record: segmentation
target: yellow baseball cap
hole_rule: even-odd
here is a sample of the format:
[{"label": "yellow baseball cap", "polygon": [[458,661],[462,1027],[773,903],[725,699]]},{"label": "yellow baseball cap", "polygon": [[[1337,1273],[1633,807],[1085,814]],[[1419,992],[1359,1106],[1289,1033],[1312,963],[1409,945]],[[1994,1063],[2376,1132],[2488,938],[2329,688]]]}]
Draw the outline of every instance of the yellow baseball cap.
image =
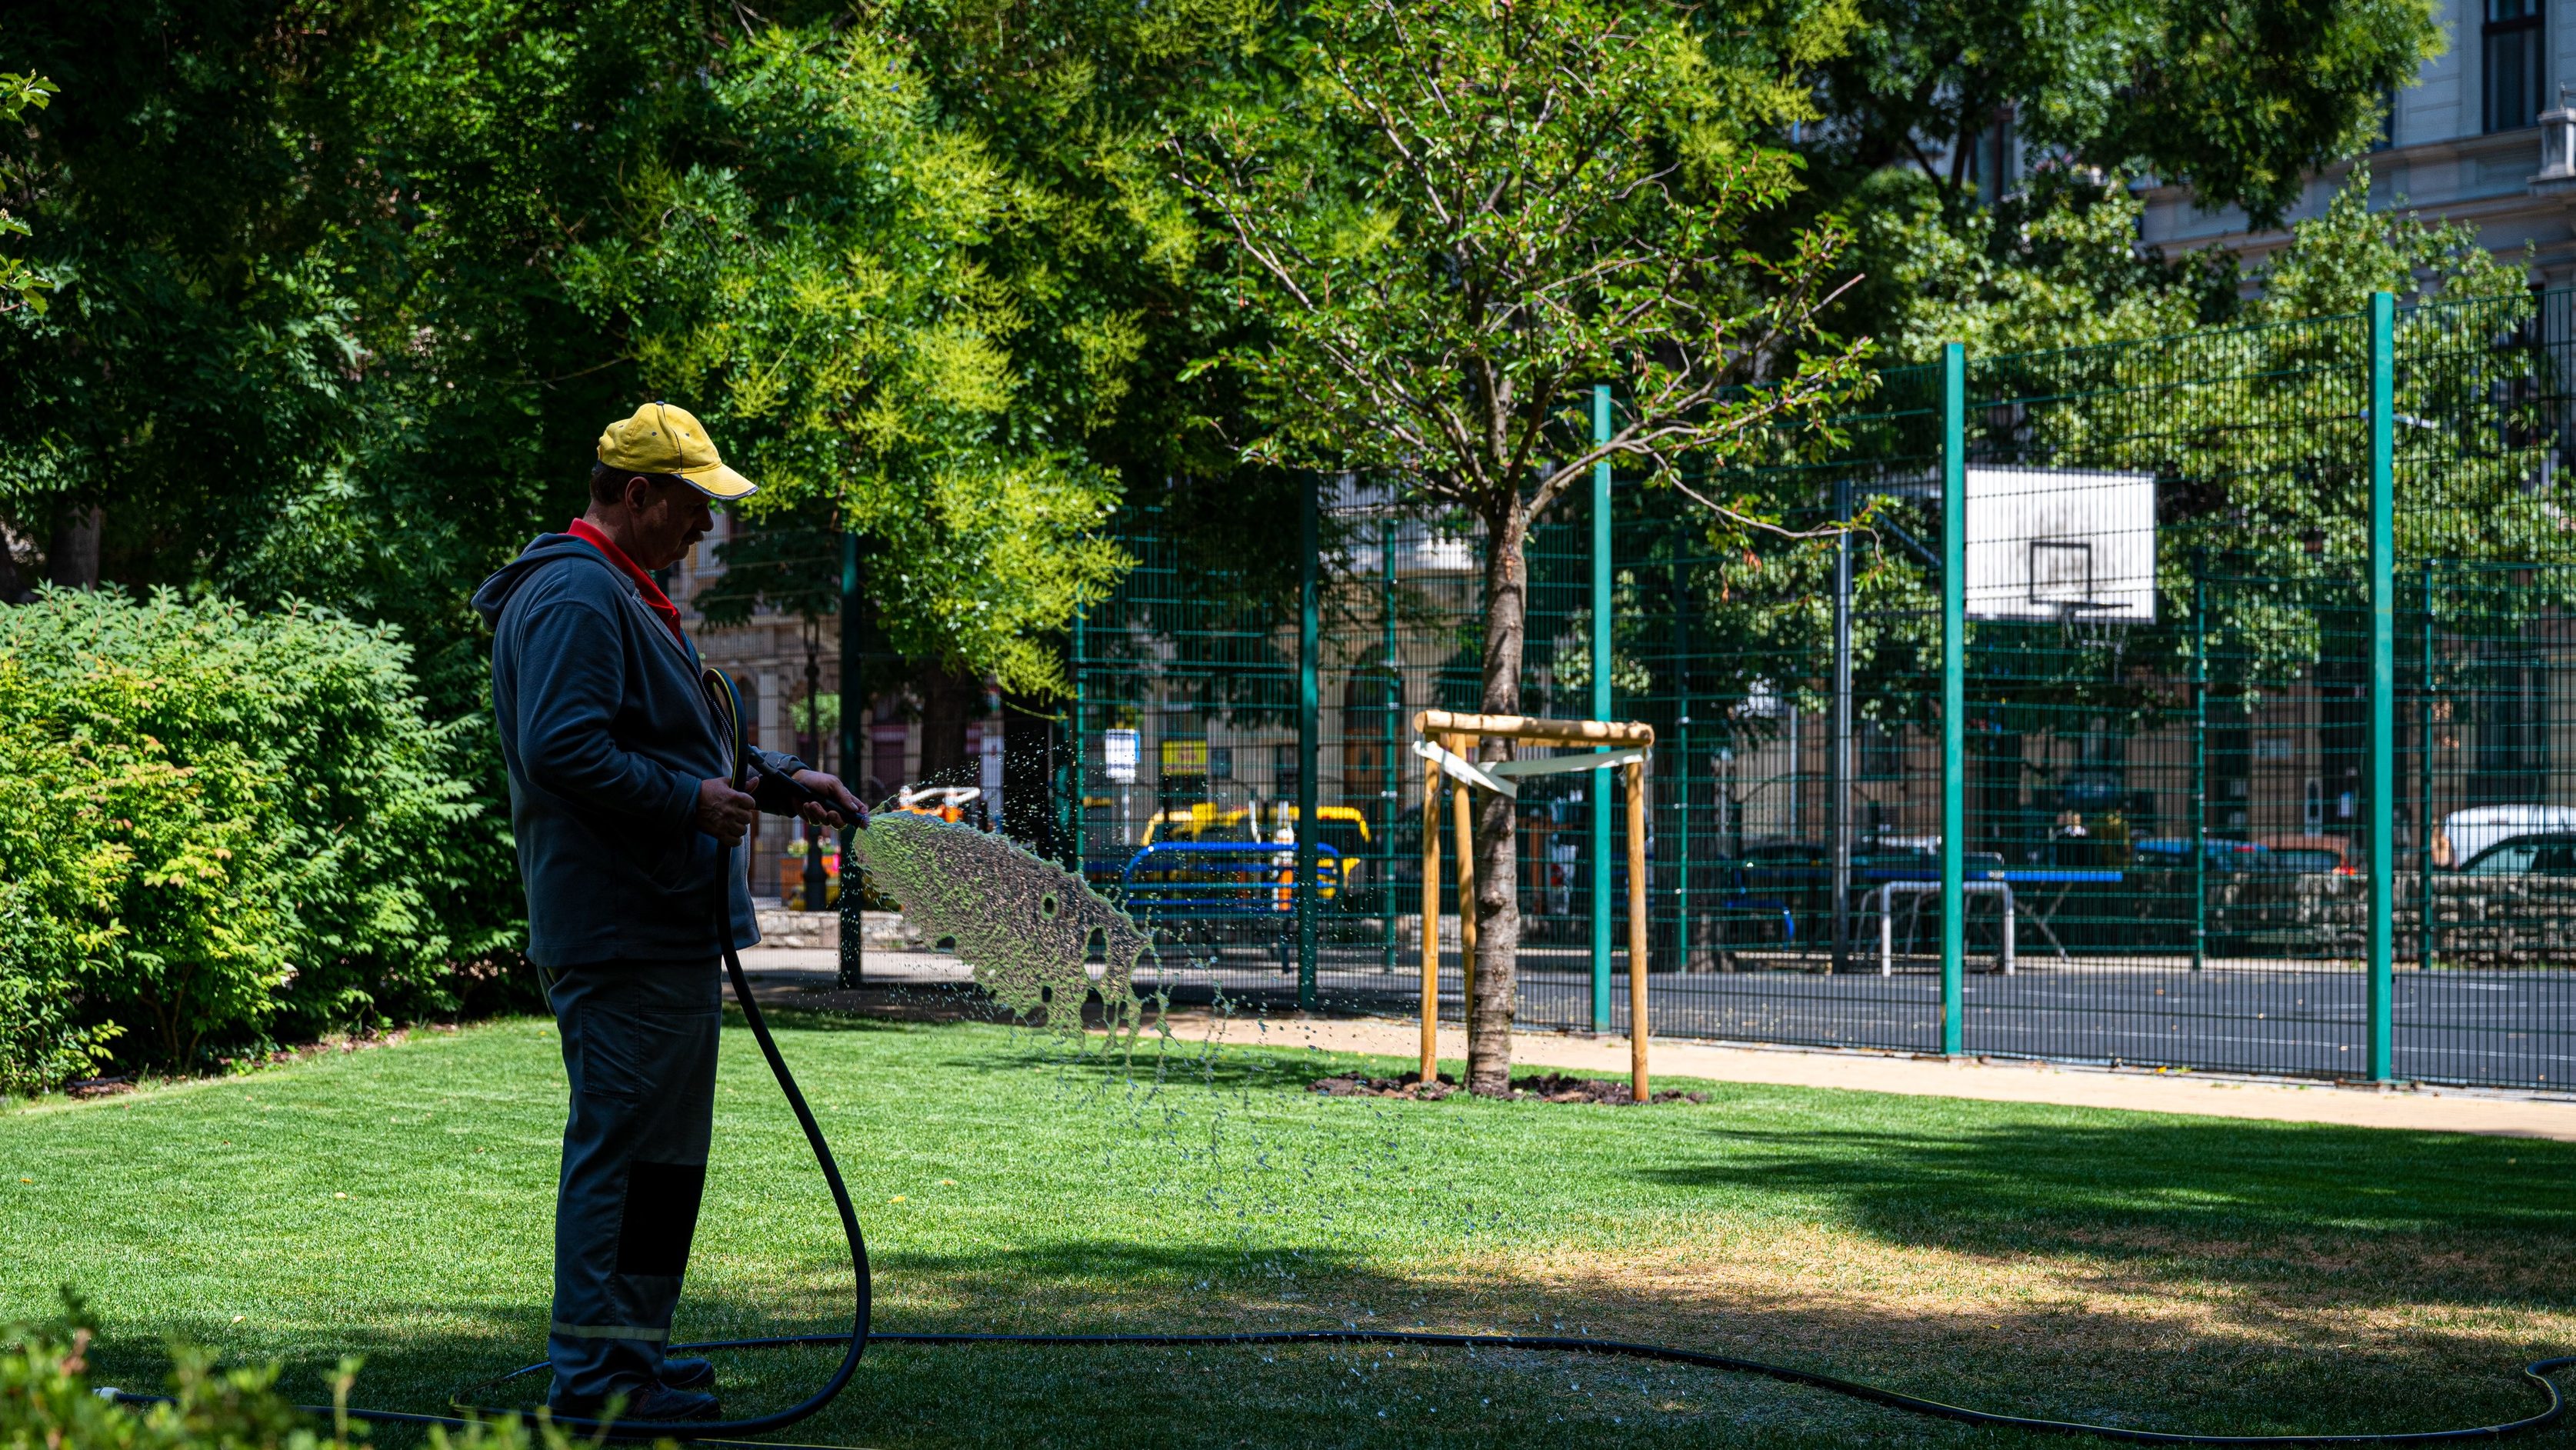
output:
[{"label": "yellow baseball cap", "polygon": [[611,423],[598,440],[598,461],[613,468],[681,477],[714,501],[734,501],[750,496],[758,486],[723,463],[700,421],[680,407],[657,402],[644,405],[628,418]]}]

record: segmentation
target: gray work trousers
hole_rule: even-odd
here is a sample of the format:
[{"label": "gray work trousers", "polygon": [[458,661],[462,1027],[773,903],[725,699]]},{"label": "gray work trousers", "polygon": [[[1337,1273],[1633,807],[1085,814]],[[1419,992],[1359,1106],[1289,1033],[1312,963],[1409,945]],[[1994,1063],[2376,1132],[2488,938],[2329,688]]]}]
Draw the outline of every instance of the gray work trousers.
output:
[{"label": "gray work trousers", "polygon": [[721,1014],[720,973],[711,959],[689,962],[616,961],[565,969],[550,992],[571,1090],[557,1203],[550,1357],[555,1398],[637,1395],[657,1379],[683,1280],[705,1180]]}]

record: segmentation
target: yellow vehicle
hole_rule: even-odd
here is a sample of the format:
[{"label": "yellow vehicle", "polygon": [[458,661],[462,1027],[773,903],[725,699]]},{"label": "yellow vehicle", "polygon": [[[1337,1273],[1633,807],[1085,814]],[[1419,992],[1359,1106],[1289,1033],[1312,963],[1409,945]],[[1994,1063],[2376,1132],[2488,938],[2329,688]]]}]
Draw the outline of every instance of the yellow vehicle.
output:
[{"label": "yellow vehicle", "polygon": [[[1281,802],[1270,806],[1228,807],[1202,802],[1155,813],[1149,820],[1140,845],[1150,847],[1158,841],[1199,843],[1256,842],[1294,841],[1299,812],[1295,803]],[[1364,878],[1372,837],[1363,811],[1349,806],[1319,806],[1317,814],[1319,844],[1330,847],[1331,877],[1318,888],[1321,897],[1329,901],[1345,883],[1356,887]],[[1284,866],[1279,878],[1283,885],[1293,879],[1293,870]]]},{"label": "yellow vehicle", "polygon": [[[1186,808],[1159,811],[1150,818],[1141,844],[1151,844],[1159,837],[1167,840],[1254,841],[1254,808],[1240,807],[1225,808],[1201,801]],[[1350,806],[1320,806],[1317,817],[1324,837],[1346,854],[1363,855],[1372,838],[1363,812]],[[1269,808],[1260,823],[1265,829],[1259,839],[1273,839],[1280,823],[1292,828],[1299,817],[1296,803],[1283,802]]]},{"label": "yellow vehicle", "polygon": [[1152,845],[1159,839],[1169,841],[1244,841],[1252,839],[1248,823],[1249,811],[1244,807],[1222,808],[1212,803],[1200,802],[1187,807],[1158,811],[1148,820],[1141,844]]}]

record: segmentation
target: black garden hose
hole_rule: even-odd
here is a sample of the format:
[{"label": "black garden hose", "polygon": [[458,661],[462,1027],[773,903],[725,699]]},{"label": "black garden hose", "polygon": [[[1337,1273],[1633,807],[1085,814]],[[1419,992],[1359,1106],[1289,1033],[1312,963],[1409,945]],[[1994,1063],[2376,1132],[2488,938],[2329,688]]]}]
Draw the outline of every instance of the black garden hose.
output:
[{"label": "black garden hose", "polygon": [[[674,1351],[712,1351],[843,1345],[844,1357],[816,1392],[786,1409],[744,1420],[634,1423],[631,1427],[557,1416],[553,1423],[619,1440],[676,1440],[716,1450],[826,1450],[744,1438],[785,1428],[820,1411],[846,1387],[869,1343],[933,1346],[1168,1347],[1209,1348],[1322,1344],[1361,1344],[1557,1352],[1654,1361],[1756,1376],[1801,1385],[1900,1410],[1973,1426],[2078,1435],[2144,1445],[2235,1447],[2415,1445],[2501,1438],[2549,1426],[2564,1417],[2567,1401],[2550,1375],[2576,1364],[2576,1355],[2534,1360],[2519,1371],[2547,1402],[2535,1414],[2507,1422],[2436,1430],[2338,1434],[2236,1435],[2189,1434],[2025,1416],[1975,1409],[1796,1367],[1657,1344],[1592,1338],[1349,1328],[1226,1333],[1020,1334],[872,1330],[870,1266],[861,1226],[834,1155],[765,1022],[732,941],[728,896],[720,896],[721,957],[748,1024],[834,1195],[854,1267],[854,1316],[850,1332],[707,1341],[669,1346]],[[462,1428],[482,1418],[527,1412],[477,1409],[446,1416],[349,1407],[347,1416],[369,1422]],[[736,740],[736,781],[743,780],[738,698],[719,672],[710,670],[710,691]],[[543,1361],[507,1373],[475,1389],[491,1388],[550,1370]],[[162,1398],[101,1390],[121,1401],[141,1404]],[[334,1406],[305,1406],[305,1412],[329,1418]],[[845,872],[845,889],[855,889],[855,875]]]}]

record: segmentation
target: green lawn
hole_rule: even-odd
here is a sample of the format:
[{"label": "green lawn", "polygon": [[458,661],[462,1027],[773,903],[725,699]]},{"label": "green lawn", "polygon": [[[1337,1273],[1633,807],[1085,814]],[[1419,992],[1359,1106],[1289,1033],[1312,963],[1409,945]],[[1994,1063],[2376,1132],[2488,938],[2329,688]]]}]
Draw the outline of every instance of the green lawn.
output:
[{"label": "green lawn", "polygon": [[[1252,1049],[1103,1069],[1001,1028],[796,1019],[779,1034],[847,1165],[876,1256],[880,1327],[1039,1329],[1326,1327],[1348,1322],[1654,1338],[1812,1366],[1996,1408],[2218,1432],[2399,1428],[2515,1417],[2533,1405],[2510,1368],[2576,1346],[2576,1146],[1721,1084],[1706,1105],[1641,1108],[1320,1098],[1303,1084],[1354,1060]],[[362,1402],[431,1410],[451,1387],[541,1355],[562,1071],[547,1025],[517,1020],[219,1081],[0,1112],[0,1317],[44,1312],[55,1285],[77,1286],[105,1322],[104,1379],[154,1384],[171,1336],[286,1365],[299,1395],[345,1350],[366,1355]],[[1568,1356],[1367,1350],[1125,1351],[876,1350],[841,1401],[790,1438],[850,1445],[1672,1445],[2003,1440],[1762,1381]],[[680,1332],[705,1337],[829,1328],[845,1309],[846,1262],[821,1185],[745,1034],[728,1032],[716,1157]],[[727,1408],[741,1412],[789,1399],[830,1357],[798,1350],[726,1362]],[[2568,1428],[2526,1443],[2576,1444]]]}]

